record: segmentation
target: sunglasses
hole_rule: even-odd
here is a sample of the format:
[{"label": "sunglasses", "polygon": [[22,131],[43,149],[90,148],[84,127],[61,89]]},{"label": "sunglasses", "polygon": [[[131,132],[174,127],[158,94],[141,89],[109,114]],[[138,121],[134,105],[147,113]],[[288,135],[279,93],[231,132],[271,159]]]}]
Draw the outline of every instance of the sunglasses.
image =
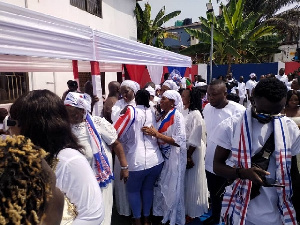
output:
[{"label": "sunglasses", "polygon": [[6,122],[8,127],[13,127],[17,125],[18,124],[17,120],[14,120],[10,118],[12,117],[8,117],[7,122]]},{"label": "sunglasses", "polygon": [[256,108],[257,107],[253,107],[254,111],[254,112],[258,118],[263,119],[272,119],[281,118],[285,116],[286,115],[281,113],[275,114],[271,114],[261,113],[257,113]]}]

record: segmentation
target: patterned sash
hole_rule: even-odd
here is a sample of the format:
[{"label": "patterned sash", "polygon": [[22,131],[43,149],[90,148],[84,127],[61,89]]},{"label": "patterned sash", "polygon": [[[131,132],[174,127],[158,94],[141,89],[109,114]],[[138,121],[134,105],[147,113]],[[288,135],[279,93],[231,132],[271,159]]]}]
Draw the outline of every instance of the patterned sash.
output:
[{"label": "patterned sash", "polygon": [[88,115],[87,113],[86,119],[86,123],[90,136],[90,141],[93,153],[93,166],[92,168],[95,174],[95,175],[100,187],[106,187],[114,178],[114,177],[113,173],[109,164],[109,162],[104,150],[101,138],[94,125],[92,118],[89,113]]},{"label": "patterned sash", "polygon": [[134,123],[135,119],[135,109],[133,106],[129,105],[128,104],[126,112],[124,114],[120,115],[119,119],[115,122],[114,127],[116,130],[118,134],[118,137],[121,138],[132,125]]},{"label": "patterned sash", "polygon": [[[278,209],[281,212],[283,225],[296,225],[295,212],[291,202],[292,191],[290,174],[291,162],[291,144],[288,137],[288,130],[285,122],[285,118],[278,117],[273,119],[274,127],[275,152],[276,160],[276,180],[285,186],[284,188],[277,187],[277,192],[279,199]],[[224,194],[222,206],[222,216],[224,219],[226,224],[243,225],[245,224],[247,210],[250,200],[252,181],[246,180],[236,179],[231,186],[227,188],[226,193]],[[251,107],[244,114],[243,118],[237,126],[234,136],[232,150],[232,159],[237,168],[251,168],[251,162],[252,140]],[[237,218],[239,218],[237,222]]]},{"label": "patterned sash", "polygon": [[[175,114],[176,109],[174,108],[162,121],[159,127],[158,131],[159,133],[163,133],[167,132],[168,128],[172,126],[174,124],[174,120]],[[164,158],[167,159],[169,158],[171,148],[170,144],[163,142],[160,140],[158,140],[160,149],[162,153]]]}]

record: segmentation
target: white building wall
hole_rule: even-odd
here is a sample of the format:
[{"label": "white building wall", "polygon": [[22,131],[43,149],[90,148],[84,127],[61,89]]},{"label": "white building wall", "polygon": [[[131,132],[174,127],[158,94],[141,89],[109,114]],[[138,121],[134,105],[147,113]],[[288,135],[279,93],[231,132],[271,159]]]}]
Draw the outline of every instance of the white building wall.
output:
[{"label": "white building wall", "polygon": [[[137,36],[136,24],[134,14],[134,9],[136,4],[136,0],[102,0],[102,19],[78,8],[71,5],[69,0],[0,0],[0,2],[3,2],[32,10],[38,12],[81,24],[89,27],[129,39],[136,40]],[[29,74],[29,90],[42,89],[48,89],[56,93],[57,95],[62,96],[63,92],[67,89],[67,81],[73,78],[73,73],[67,73],[57,72],[41,73],[34,72]],[[106,73],[106,88],[109,81],[117,80],[116,73]],[[105,93],[108,93],[107,89]]]},{"label": "white building wall", "polygon": [[296,49],[297,49],[297,45],[295,44],[293,45],[283,45],[278,48],[282,51],[280,53],[276,53],[274,56],[274,62],[282,61],[283,62],[291,62],[295,55]]},{"label": "white building wall", "polygon": [[28,9],[38,12],[56,17],[77,23],[99,30],[133,40],[136,40],[137,35],[136,24],[134,14],[134,9],[136,4],[136,0],[102,0],[102,12],[103,18],[100,18],[78,8],[70,5],[70,0],[0,0],[6,3],[11,4],[25,8],[26,4]]}]

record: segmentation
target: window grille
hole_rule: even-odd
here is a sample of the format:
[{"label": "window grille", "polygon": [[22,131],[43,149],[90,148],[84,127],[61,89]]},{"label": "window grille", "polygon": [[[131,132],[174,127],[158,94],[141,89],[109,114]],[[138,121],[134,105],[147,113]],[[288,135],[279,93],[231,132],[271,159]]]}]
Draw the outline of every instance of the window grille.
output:
[{"label": "window grille", "polygon": [[102,18],[102,0],[70,0],[70,3],[71,5],[81,9],[90,13],[101,18]]},{"label": "window grille", "polygon": [[28,93],[29,89],[28,73],[15,73],[1,72],[0,75],[0,104],[9,103],[11,103],[22,95]]}]

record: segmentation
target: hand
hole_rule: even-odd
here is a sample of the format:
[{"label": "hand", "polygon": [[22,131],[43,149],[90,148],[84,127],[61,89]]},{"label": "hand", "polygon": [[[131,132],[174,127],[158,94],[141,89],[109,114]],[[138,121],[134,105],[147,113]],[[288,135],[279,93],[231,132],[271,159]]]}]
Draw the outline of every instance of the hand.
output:
[{"label": "hand", "polygon": [[188,156],[187,161],[186,169],[189,169],[193,168],[195,164],[194,163],[191,157],[189,157]]},{"label": "hand", "polygon": [[270,174],[270,173],[257,167],[251,167],[253,168],[246,169],[242,169],[240,170],[240,174],[242,179],[248,179],[252,181],[254,183],[258,185],[263,185],[264,183],[261,177],[263,177]]},{"label": "hand", "polygon": [[129,173],[128,169],[124,169],[123,171],[121,168],[120,175],[120,180],[124,180],[124,185],[126,183],[129,177]]},{"label": "hand", "polygon": [[145,126],[141,128],[143,129],[141,129],[144,134],[149,135],[155,137],[156,137],[158,132],[151,124],[151,127],[147,127]]}]

